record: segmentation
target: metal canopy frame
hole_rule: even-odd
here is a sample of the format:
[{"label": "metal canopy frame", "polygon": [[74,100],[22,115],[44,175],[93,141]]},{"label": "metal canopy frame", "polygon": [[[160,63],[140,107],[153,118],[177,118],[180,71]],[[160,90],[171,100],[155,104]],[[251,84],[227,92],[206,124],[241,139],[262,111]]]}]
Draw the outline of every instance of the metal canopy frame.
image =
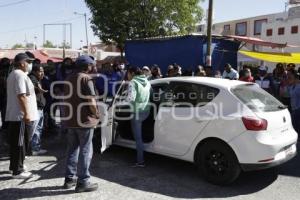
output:
[{"label": "metal canopy frame", "polygon": [[43,46],[46,42],[46,27],[49,26],[62,26],[63,28],[63,43],[64,47],[65,47],[67,35],[66,36],[67,31],[66,27],[69,26],[70,30],[70,46],[72,49],[72,23],[54,23],[50,24],[43,24]]}]

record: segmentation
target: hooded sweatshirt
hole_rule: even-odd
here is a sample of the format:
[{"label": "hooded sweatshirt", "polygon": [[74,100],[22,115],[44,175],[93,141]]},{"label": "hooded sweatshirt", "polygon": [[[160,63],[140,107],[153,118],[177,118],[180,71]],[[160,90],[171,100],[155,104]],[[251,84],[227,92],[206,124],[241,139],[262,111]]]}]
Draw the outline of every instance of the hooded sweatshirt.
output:
[{"label": "hooded sweatshirt", "polygon": [[131,103],[133,107],[135,113],[149,111],[149,103],[151,86],[150,83],[145,75],[139,75],[141,76],[136,76],[131,80],[129,84],[128,91],[127,101]]}]

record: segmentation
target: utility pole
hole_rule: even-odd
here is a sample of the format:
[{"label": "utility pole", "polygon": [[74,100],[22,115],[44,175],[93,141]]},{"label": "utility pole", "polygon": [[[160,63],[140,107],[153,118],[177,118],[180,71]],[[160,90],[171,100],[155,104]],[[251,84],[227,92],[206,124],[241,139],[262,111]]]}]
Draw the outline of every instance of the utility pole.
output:
[{"label": "utility pole", "polygon": [[212,57],[211,53],[212,39],[212,25],[213,9],[213,0],[209,0],[208,16],[207,25],[207,51],[206,62],[206,66],[211,67],[212,65]]},{"label": "utility pole", "polygon": [[43,27],[43,46],[46,42],[46,27],[49,26],[62,26],[63,30],[63,58],[65,58],[66,54],[65,48],[66,49],[67,30],[67,26],[69,26],[70,30],[70,46],[72,49],[72,24],[70,23],[55,23],[53,24],[44,24]]},{"label": "utility pole", "polygon": [[76,15],[84,16],[85,20],[85,26],[86,40],[87,49],[89,52],[89,43],[88,34],[87,19],[87,14],[85,13],[81,14],[83,13],[74,12],[75,16]]},{"label": "utility pole", "polygon": [[63,28],[63,59],[65,59],[66,55],[66,26],[64,23]]},{"label": "utility pole", "polygon": [[34,36],[34,50],[37,50],[37,36]]},{"label": "utility pole", "polygon": [[88,35],[87,22],[87,15],[88,14],[84,13],[85,20],[85,24],[86,38],[87,48],[89,51],[89,42]]},{"label": "utility pole", "polygon": [[287,8],[289,7],[289,1],[288,1],[286,2],[285,3],[285,12],[287,12]]}]

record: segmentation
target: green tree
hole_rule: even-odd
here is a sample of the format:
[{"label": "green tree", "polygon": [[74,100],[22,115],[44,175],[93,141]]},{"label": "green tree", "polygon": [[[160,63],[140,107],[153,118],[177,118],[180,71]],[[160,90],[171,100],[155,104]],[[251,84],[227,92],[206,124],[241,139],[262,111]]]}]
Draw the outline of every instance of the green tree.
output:
[{"label": "green tree", "polygon": [[47,40],[46,40],[45,44],[42,46],[45,48],[55,48],[58,47],[51,42],[52,41]]},{"label": "green tree", "polygon": [[197,23],[201,21],[203,15],[203,11],[199,5],[202,0],[109,0],[111,1],[103,0],[84,0],[92,13],[91,24],[92,22],[92,28],[95,34],[104,42],[108,44],[112,43],[116,43],[121,50],[123,56],[124,44],[127,39],[133,39],[175,35],[180,34],[187,34],[193,32]]},{"label": "green tree", "polygon": [[22,44],[18,43],[14,45],[13,44],[12,49],[25,48]]}]

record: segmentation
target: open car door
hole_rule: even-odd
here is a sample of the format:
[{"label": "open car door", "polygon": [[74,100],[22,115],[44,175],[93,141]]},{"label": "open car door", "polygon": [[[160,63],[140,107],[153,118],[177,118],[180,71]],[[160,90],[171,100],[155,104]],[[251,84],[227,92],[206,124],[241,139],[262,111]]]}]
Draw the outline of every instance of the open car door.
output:
[{"label": "open car door", "polygon": [[[102,117],[101,118],[101,153],[102,153],[111,146],[113,142],[112,125],[112,117],[111,107],[108,103],[107,106],[101,106],[100,112]],[[106,101],[105,103],[107,103]]]},{"label": "open car door", "polygon": [[115,96],[116,97],[108,97],[104,100],[105,104],[104,106],[101,106],[100,111],[102,113],[101,124],[101,151],[102,153],[112,145],[116,137],[116,125],[114,121],[115,110],[118,109],[118,106],[114,105],[127,95],[127,83],[124,81],[122,81],[121,85],[118,90]]}]

